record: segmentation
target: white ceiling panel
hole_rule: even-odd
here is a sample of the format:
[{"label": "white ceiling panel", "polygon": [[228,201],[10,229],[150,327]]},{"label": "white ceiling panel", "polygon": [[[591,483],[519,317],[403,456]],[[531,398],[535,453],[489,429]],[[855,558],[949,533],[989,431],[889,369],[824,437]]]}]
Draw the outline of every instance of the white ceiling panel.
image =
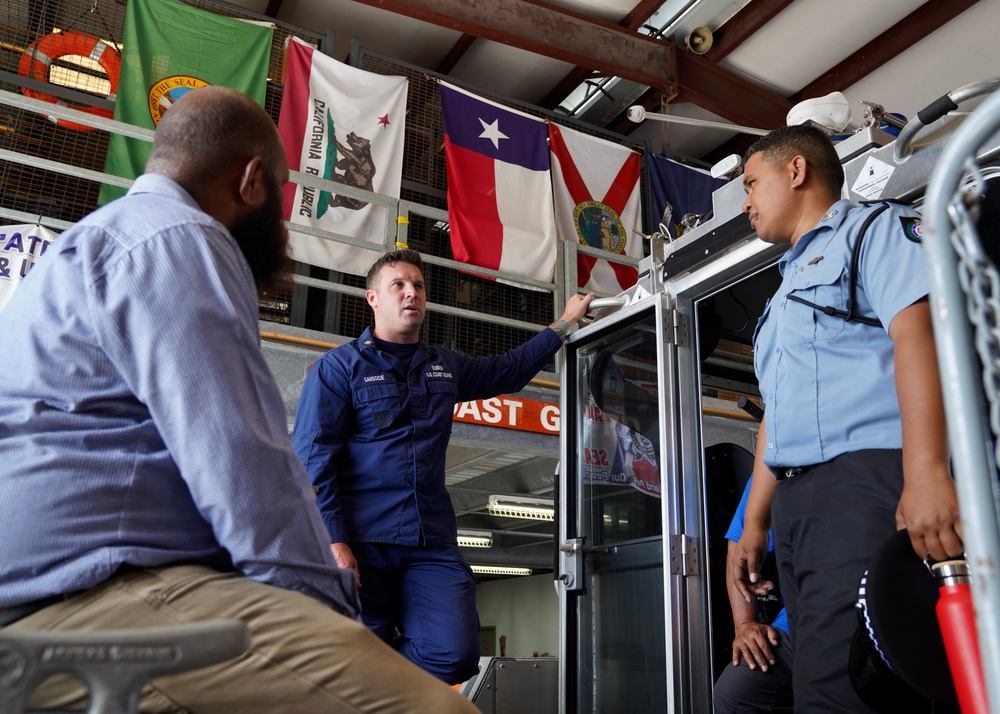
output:
[{"label": "white ceiling panel", "polygon": [[[342,60],[348,56],[352,39],[357,38],[365,49],[423,67],[432,68],[438,65],[461,35],[459,32],[349,0],[284,0],[278,15],[280,20],[320,33],[333,30],[335,36],[332,57]],[[251,2],[256,0],[242,0],[240,4]]]},{"label": "white ceiling panel", "polygon": [[573,69],[574,65],[564,62],[540,56],[524,50],[489,41],[476,40],[449,75],[460,81],[530,103],[539,103],[555,85]]},{"label": "white ceiling panel", "polygon": [[994,31],[985,29],[1000,27],[1000,0],[982,0],[926,38],[844,91],[854,107],[859,107],[862,100],[877,102],[890,111],[897,111],[911,118],[932,101],[954,89],[975,81],[1000,76],[1000,53]]},{"label": "white ceiling panel", "polygon": [[550,0],[548,4],[616,24],[620,22],[635,6],[634,0]]},{"label": "white ceiling panel", "polygon": [[894,0],[890,2],[874,2],[867,0],[796,0],[728,56],[721,64],[783,96],[794,94],[923,4],[925,0]]}]

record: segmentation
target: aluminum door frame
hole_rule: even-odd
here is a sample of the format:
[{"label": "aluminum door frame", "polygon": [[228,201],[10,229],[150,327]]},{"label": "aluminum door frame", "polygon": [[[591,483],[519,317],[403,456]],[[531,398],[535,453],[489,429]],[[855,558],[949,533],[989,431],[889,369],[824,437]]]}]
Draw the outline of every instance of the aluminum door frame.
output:
[{"label": "aluminum door frame", "polygon": [[[558,487],[560,516],[557,543],[565,544],[582,535],[579,531],[583,518],[578,446],[583,440],[581,385],[578,376],[579,366],[577,358],[579,350],[651,315],[657,331],[657,399],[660,416],[659,442],[661,497],[661,530],[664,535],[662,549],[664,581],[664,615],[668,631],[664,633],[666,664],[664,673],[669,711],[685,711],[686,688],[683,673],[687,666],[685,648],[678,652],[672,645],[686,630],[686,609],[681,595],[686,589],[681,573],[672,573],[670,536],[682,537],[680,500],[682,496],[678,480],[674,477],[679,467],[677,431],[677,400],[676,357],[672,300],[666,293],[658,293],[597,321],[572,334],[566,347],[561,396],[562,425],[560,482]],[[576,714],[578,697],[577,664],[580,653],[578,649],[577,602],[582,595],[568,592],[565,581],[559,589],[560,635],[560,713]],[[573,554],[564,551],[560,558],[560,576],[566,575],[564,567]],[[585,575],[577,572],[576,579],[585,581]]]},{"label": "aluminum door frame", "polygon": [[709,595],[711,587],[725,587],[725,583],[713,584],[708,580],[708,534],[704,450],[704,424],[701,409],[701,365],[698,349],[696,315],[699,302],[773,267],[788,246],[768,244],[754,238],[748,222],[746,230],[748,239],[691,271],[668,280],[663,287],[679,316],[678,323],[690,325],[690,330],[680,332],[677,347],[677,389],[679,409],[679,443],[682,462],[680,474],[689,497],[684,500],[683,525],[689,533],[697,534],[698,542],[707,546],[699,549],[698,565],[706,575],[697,582],[689,582],[686,597],[688,611],[686,639],[691,645],[689,675],[690,706],[686,712],[712,711],[713,663],[711,657],[712,629]]}]

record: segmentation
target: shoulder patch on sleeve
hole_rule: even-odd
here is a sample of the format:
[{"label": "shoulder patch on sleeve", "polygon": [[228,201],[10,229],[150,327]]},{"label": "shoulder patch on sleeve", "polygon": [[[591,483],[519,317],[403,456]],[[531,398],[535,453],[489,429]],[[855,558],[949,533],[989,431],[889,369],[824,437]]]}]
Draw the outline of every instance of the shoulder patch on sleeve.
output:
[{"label": "shoulder patch on sleeve", "polygon": [[922,243],[922,222],[920,218],[910,217],[900,217],[900,219],[905,237],[912,242],[918,243]]}]

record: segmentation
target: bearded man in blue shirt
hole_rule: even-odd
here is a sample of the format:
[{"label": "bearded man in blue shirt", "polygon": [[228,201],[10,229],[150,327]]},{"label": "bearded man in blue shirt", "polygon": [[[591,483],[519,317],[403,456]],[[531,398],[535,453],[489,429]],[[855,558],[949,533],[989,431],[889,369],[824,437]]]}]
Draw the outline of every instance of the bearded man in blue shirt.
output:
[{"label": "bearded man in blue shirt", "polygon": [[[848,667],[850,645],[857,623],[855,608],[859,583],[876,549],[896,529],[907,528],[913,549],[923,559],[943,560],[963,554],[956,494],[950,472],[941,388],[933,340],[919,217],[909,208],[896,204],[856,205],[840,198],[845,175],[834,147],[826,136],[813,127],[794,126],[773,131],[748,150],[743,182],[747,195],[743,208],[760,239],[791,246],[779,262],[783,282],[761,316],[754,339],[755,367],[766,406],[757,441],[756,458],[743,535],[735,551],[729,578],[749,602],[768,543],[767,529],[772,519],[779,578],[787,607],[793,651],[793,686],[796,712],[870,712],[851,686]],[[858,258],[851,255],[863,233]]]},{"label": "bearded man in blue shirt", "polygon": [[445,459],[455,404],[521,390],[556,354],[569,330],[586,312],[593,295],[570,297],[561,318],[519,347],[499,356],[472,358],[449,349],[428,345],[419,338],[427,300],[420,254],[410,249],[386,253],[368,272],[366,297],[376,322],[357,339],[327,353],[315,363],[306,378],[291,439],[317,491],[317,500],[336,561],[358,574],[364,623],[407,658],[449,684],[462,683],[477,672],[479,652],[479,621],[475,603],[475,581],[458,548],[456,518],[445,484]]},{"label": "bearded man in blue shirt", "polygon": [[[159,125],[146,170],[124,197],[87,216],[53,243],[0,314],[0,360],[9,370],[0,392],[0,626],[28,630],[104,630],[236,617],[249,627],[254,641],[243,658],[209,669],[160,679],[145,690],[143,711],[235,712],[475,712],[471,704],[391,650],[360,623],[355,577],[334,563],[306,475],[288,439],[284,405],[259,346],[257,288],[281,277],[287,264],[281,186],[289,177],[284,151],[273,121],[260,106],[236,91],[213,87],[191,91],[171,107]],[[87,699],[81,681],[43,683],[32,706],[67,708]]]}]

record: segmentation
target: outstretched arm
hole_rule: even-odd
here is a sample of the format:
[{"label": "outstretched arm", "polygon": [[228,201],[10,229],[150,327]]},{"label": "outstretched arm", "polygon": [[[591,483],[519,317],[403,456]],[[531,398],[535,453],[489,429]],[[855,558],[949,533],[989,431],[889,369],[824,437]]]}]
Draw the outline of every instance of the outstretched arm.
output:
[{"label": "outstretched arm", "polygon": [[564,320],[571,326],[577,322],[587,313],[590,304],[596,295],[592,292],[585,296],[577,294],[570,297],[559,320]]}]

